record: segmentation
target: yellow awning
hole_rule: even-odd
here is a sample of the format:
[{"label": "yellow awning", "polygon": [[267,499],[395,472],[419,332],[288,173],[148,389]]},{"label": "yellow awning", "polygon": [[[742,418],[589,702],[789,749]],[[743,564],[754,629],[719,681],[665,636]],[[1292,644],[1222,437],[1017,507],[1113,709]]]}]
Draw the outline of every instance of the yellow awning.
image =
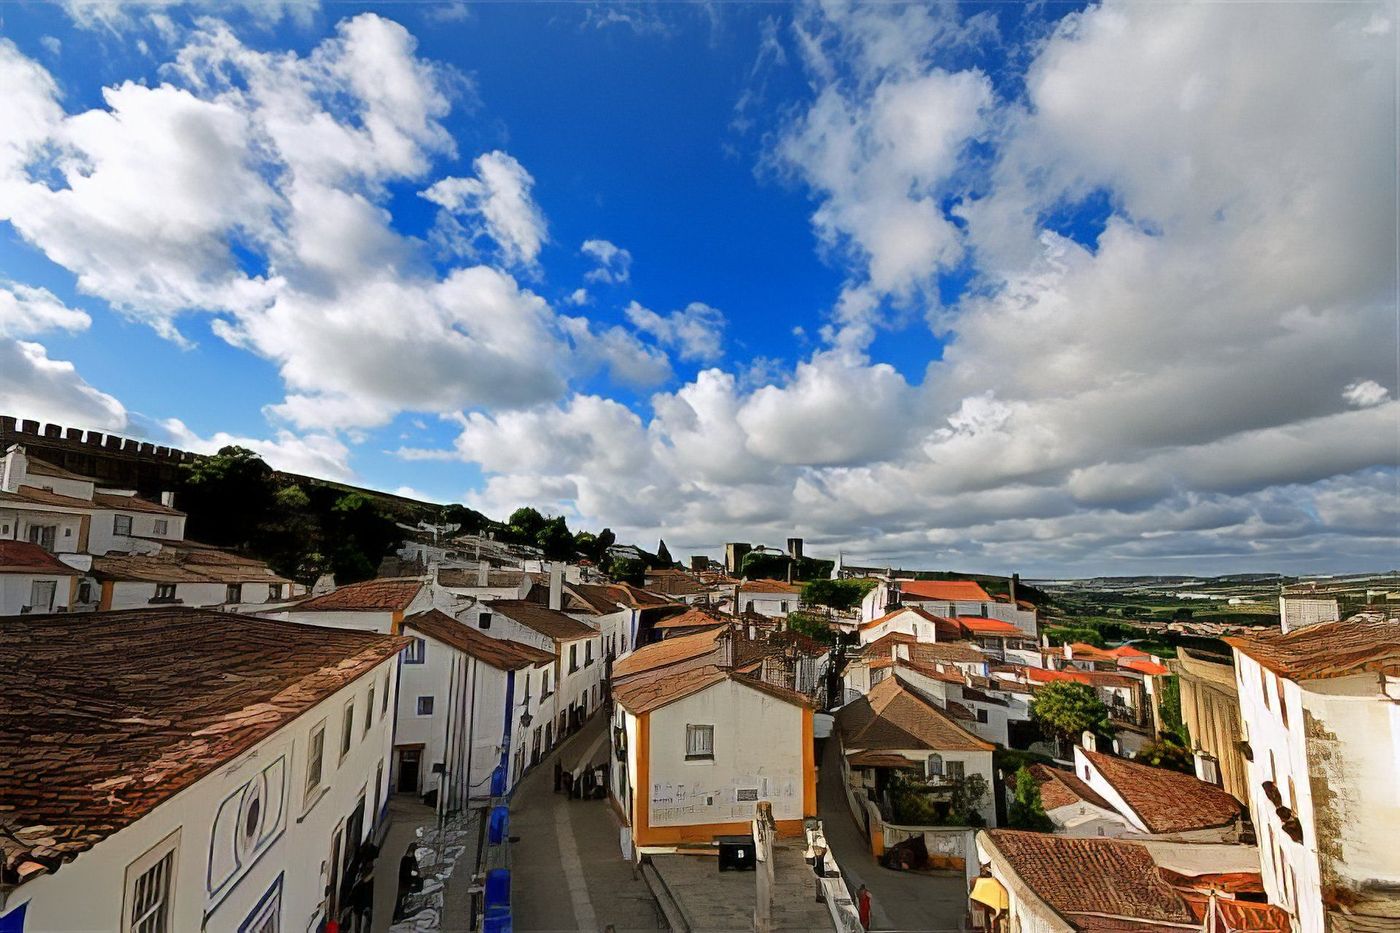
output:
[{"label": "yellow awning", "polygon": [[987,906],[996,911],[1006,910],[1009,906],[1009,899],[1006,891],[1000,883],[991,877],[979,877],[975,881],[970,894],[971,899]]}]

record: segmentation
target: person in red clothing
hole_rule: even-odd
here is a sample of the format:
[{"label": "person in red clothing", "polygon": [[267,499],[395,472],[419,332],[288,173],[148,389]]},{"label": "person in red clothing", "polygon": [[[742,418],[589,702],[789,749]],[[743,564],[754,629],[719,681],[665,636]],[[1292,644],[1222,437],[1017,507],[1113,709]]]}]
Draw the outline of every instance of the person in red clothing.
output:
[{"label": "person in red clothing", "polygon": [[860,923],[864,929],[869,930],[871,921],[871,895],[866,887],[863,883],[859,888],[857,894],[857,901]]}]

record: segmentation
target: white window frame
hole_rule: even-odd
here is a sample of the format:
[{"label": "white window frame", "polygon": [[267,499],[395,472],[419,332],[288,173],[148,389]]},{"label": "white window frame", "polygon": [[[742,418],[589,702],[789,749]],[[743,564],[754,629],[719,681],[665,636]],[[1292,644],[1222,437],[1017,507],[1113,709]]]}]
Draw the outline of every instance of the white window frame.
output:
[{"label": "white window frame", "polygon": [[[132,536],[134,522],[132,516],[123,514],[114,514],[113,519],[113,536]],[[125,522],[126,531],[120,530],[123,519]]]},{"label": "white window frame", "polygon": [[[307,765],[304,782],[304,799],[308,800],[319,791],[324,781],[325,739],[327,720],[323,719],[315,726],[311,730],[308,736],[308,752]],[[318,734],[320,738],[320,753],[315,759],[311,756],[315,747]],[[314,783],[312,766],[315,762]]]},{"label": "white window frame", "polygon": [[[168,858],[169,862],[164,877],[164,892],[161,909],[164,914],[164,923],[151,928],[173,932],[177,927],[177,919],[174,914],[176,885],[178,878],[180,830],[177,829],[127,866],[123,886],[124,891],[120,930],[124,933],[142,933],[144,928],[137,923],[133,915],[137,907],[136,888],[139,881]],[[150,920],[157,915],[148,911],[142,919]]]},{"label": "white window frame", "polygon": [[[421,695],[416,697],[415,706],[415,716],[426,718],[433,716],[435,712],[435,695]],[[429,704],[429,708],[427,712],[423,712],[423,701],[427,700]]]},{"label": "white window frame", "polygon": [[353,746],[354,742],[354,719],[356,700],[352,697],[346,703],[343,710],[343,717],[341,727],[339,763],[343,763]]},{"label": "white window frame", "polygon": [[685,757],[686,761],[703,760],[714,760],[714,726],[710,724],[687,724],[685,735]]},{"label": "white window frame", "polygon": [[164,536],[169,533],[169,524],[167,519],[155,519],[153,526],[153,535]]}]

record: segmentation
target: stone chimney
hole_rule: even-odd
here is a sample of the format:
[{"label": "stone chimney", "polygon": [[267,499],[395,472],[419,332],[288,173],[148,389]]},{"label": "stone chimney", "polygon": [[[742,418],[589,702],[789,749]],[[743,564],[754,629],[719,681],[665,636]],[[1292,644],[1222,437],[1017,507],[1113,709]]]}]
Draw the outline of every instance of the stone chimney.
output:
[{"label": "stone chimney", "polygon": [[477,574],[477,582],[478,586],[484,588],[489,586],[489,561],[482,560],[478,563]]},{"label": "stone chimney", "polygon": [[175,492],[167,490],[160,493],[160,503],[167,508],[175,508]]},{"label": "stone chimney", "polygon": [[550,564],[549,579],[549,609],[559,612],[562,608],[563,586],[563,562],[555,561]]},{"label": "stone chimney", "polygon": [[1013,573],[1010,578],[1009,589],[1009,594],[1010,600],[1013,604],[1017,604],[1017,590],[1019,582],[1019,573]]}]

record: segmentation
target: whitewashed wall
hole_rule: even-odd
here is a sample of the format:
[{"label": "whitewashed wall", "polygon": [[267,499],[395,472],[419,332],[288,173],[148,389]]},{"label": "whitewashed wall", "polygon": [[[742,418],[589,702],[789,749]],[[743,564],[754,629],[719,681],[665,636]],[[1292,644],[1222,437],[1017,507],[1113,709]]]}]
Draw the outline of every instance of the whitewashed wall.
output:
[{"label": "whitewashed wall", "polygon": [[[741,800],[739,791],[756,791],[758,799],[771,801],[775,820],[803,818],[803,709],[728,679],[650,713],[649,751],[649,787],[637,789],[649,809],[649,825],[659,827],[726,822],[753,818],[754,799]],[[714,725],[714,760],[686,760],[686,724]]]},{"label": "whitewashed wall", "polygon": [[[76,931],[115,931],[121,929],[126,867],[178,831],[172,930],[233,933],[281,881],[281,930],[296,931],[311,929],[321,909],[334,830],[364,798],[366,834],[374,821],[375,782],[382,765],[381,803],[385,799],[393,715],[379,714],[386,676],[392,690],[393,658],[305,713],[237,759],[168,800],[134,824],[105,839],[52,875],[42,876],[15,889],[7,898],[7,912],[27,903],[25,933],[72,933]],[[230,824],[218,816],[234,814],[243,789],[269,772],[265,787],[278,789],[267,795],[257,841],[236,867],[232,839],[223,830]],[[323,720],[327,723],[322,792],[305,797],[306,758],[311,731]],[[340,733],[344,704],[355,698],[354,741],[345,760],[339,761]],[[374,715],[368,734],[363,726],[370,684],[376,688]],[[211,864],[216,878],[232,868],[232,874],[211,893]],[[391,859],[381,859],[380,871],[393,871]]]}]

